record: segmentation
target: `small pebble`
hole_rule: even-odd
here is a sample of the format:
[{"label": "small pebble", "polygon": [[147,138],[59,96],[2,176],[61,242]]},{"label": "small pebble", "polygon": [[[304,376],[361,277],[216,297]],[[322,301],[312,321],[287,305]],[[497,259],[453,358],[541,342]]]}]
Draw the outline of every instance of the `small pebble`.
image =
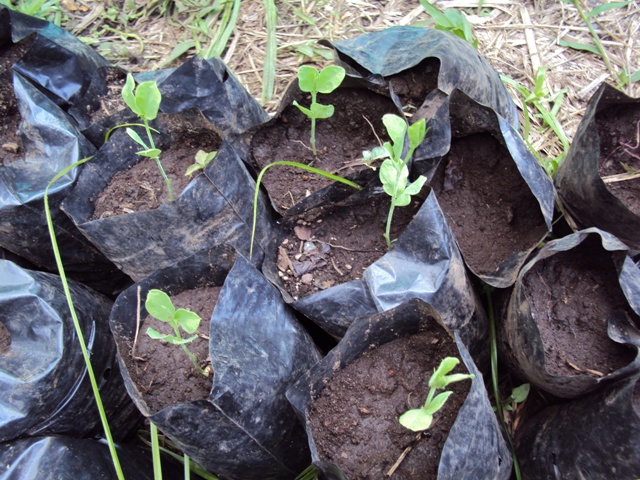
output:
[{"label": "small pebble", "polygon": [[300,279],[302,283],[306,285],[310,285],[313,281],[313,275],[309,273],[302,275],[301,279]]}]

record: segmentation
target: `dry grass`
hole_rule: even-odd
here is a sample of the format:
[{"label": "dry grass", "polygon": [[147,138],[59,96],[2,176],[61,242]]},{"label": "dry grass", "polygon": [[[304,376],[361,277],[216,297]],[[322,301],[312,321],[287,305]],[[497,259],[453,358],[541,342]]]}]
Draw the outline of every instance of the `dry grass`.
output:
[{"label": "dry grass", "polygon": [[[479,41],[479,50],[500,73],[510,76],[528,89],[533,89],[535,72],[539,66],[547,68],[546,85],[550,92],[566,89],[566,96],[557,117],[570,140],[581,119],[588,99],[602,82],[619,83],[599,55],[559,46],[557,40],[562,39],[592,44],[591,35],[574,6],[557,0],[485,0],[482,13],[478,14],[478,0],[440,0],[435,2],[439,9],[454,8],[464,9]],[[298,47],[322,39],[336,40],[397,25],[407,25],[429,19],[418,1],[396,0],[277,0],[278,15],[275,96],[264,107],[271,111],[275,110],[286,87],[294,78],[298,66],[304,63],[324,64],[329,63],[320,57],[309,58],[296,52]],[[69,14],[69,20],[64,26],[76,35],[87,36],[100,32],[101,49],[111,48],[110,60],[132,71],[149,70],[162,65],[175,45],[194,36],[185,23],[189,13],[167,10],[168,1],[143,2],[132,0],[109,0],[102,2],[67,0],[62,2]],[[266,41],[265,8],[262,0],[243,0],[235,30],[222,58],[256,99],[260,98]],[[628,6],[607,11],[595,18],[593,22],[608,54],[613,70],[634,72],[640,69],[640,5],[633,1]],[[556,155],[560,147],[553,132],[539,129],[531,135],[532,144],[545,155]],[[120,16],[117,21],[125,20],[121,32],[103,31],[105,26],[114,26],[114,21],[105,21],[104,12],[115,5]],[[623,87],[627,94],[636,97],[640,94],[640,82]],[[589,8],[583,0],[582,7],[587,10],[598,3],[588,0]]]}]

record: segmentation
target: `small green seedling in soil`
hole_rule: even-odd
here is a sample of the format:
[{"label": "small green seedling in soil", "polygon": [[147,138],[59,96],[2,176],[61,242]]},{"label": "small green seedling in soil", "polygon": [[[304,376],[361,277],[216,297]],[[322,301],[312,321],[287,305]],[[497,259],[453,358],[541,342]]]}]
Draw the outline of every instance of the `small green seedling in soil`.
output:
[{"label": "small green seedling in soil", "polygon": [[169,296],[161,290],[151,289],[148,293],[145,303],[145,307],[150,315],[159,320],[170,324],[174,331],[175,335],[169,334],[162,334],[149,326],[147,333],[151,338],[164,341],[181,346],[192,362],[196,370],[201,374],[207,377],[209,376],[209,372],[201,368],[195,355],[187,348],[186,344],[198,338],[197,334],[187,338],[183,338],[180,331],[183,330],[189,334],[194,334],[197,330],[200,324],[201,318],[194,312],[181,308],[176,310]]},{"label": "small green seedling in soil", "polygon": [[528,382],[517,387],[513,388],[511,395],[505,400],[505,409],[508,411],[513,411],[517,405],[523,403],[529,395],[530,389],[530,385]]},{"label": "small green seedling in soil", "polygon": [[299,88],[304,92],[311,93],[311,104],[309,108],[305,108],[295,101],[292,103],[311,120],[311,133],[310,142],[313,155],[317,158],[315,131],[316,123],[316,119],[323,119],[330,118],[334,113],[334,106],[317,103],[317,93],[328,94],[334,91],[342,82],[345,76],[345,71],[342,67],[331,65],[324,68],[319,72],[313,66],[303,65],[298,71],[298,75]]},{"label": "small green seedling in soil", "polygon": [[156,147],[153,139],[149,122],[156,119],[161,101],[161,94],[155,81],[149,81],[140,83],[136,88],[133,76],[129,73],[122,91],[122,95],[123,99],[130,109],[142,120],[148,139],[148,144],[143,140],[137,132],[126,126],[126,133],[137,143],[142,146],[144,150],[135,153],[141,156],[153,159],[156,163],[165,181],[169,195],[169,201],[173,201],[174,197],[171,182],[164,170],[160,161],[161,150]]},{"label": "small green seedling in soil", "polygon": [[[363,160],[367,163],[377,159],[385,158],[380,167],[379,176],[384,190],[391,198],[391,203],[384,235],[388,248],[391,248],[392,242],[390,235],[391,224],[395,207],[409,206],[411,196],[419,193],[426,180],[425,176],[420,176],[413,183],[408,183],[409,172],[408,163],[417,147],[423,142],[427,132],[426,123],[423,118],[409,127],[403,118],[393,114],[385,114],[382,119],[392,142],[385,142],[382,147],[377,147],[370,151],[363,152]],[[407,134],[409,138],[409,148],[403,160],[402,155]]]},{"label": "small green seedling in soil", "polygon": [[210,152],[208,153],[200,149],[196,154],[194,164],[190,165],[185,172],[185,176],[189,176],[197,171],[202,170],[210,163],[217,153],[216,151]]},{"label": "small green seedling in soil", "polygon": [[441,409],[444,405],[449,396],[454,392],[450,391],[445,391],[435,396],[436,390],[446,388],[449,384],[469,379],[476,378],[473,374],[449,374],[458,364],[460,360],[454,357],[445,357],[442,361],[429,380],[429,385],[430,389],[424,405],[417,409],[412,409],[402,414],[399,418],[399,422],[405,427],[415,432],[423,431],[429,428],[433,420],[433,415]]}]

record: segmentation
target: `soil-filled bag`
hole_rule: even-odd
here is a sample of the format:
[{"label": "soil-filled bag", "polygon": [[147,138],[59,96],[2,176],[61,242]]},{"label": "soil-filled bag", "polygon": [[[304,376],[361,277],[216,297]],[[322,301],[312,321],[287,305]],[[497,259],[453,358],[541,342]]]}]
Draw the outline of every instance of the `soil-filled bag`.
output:
[{"label": "soil-filled bag", "polygon": [[[189,111],[180,114],[160,115],[153,125],[163,134],[156,137],[156,147],[162,150],[160,160],[173,185],[175,200],[168,201],[167,188],[154,161],[136,154],[140,147],[120,128],[85,166],[73,191],[64,201],[63,209],[88,239],[107,257],[136,281],[157,270],[166,267],[199,251],[223,243],[231,244],[245,254],[249,253],[253,208],[254,181],[229,142],[223,141],[218,131],[197,112]],[[263,257],[261,249],[269,242],[271,223],[266,207],[261,202],[257,232],[256,263]],[[199,150],[218,152],[206,169],[206,174],[199,174],[192,179],[184,174]]]},{"label": "soil-filled bag", "polygon": [[[94,148],[78,131],[64,112],[18,73],[13,75],[13,86],[21,118],[18,154],[13,162],[0,166],[0,245],[46,270],[57,271],[46,222],[43,199],[47,185],[57,173],[81,159],[94,153]],[[60,208],[60,202],[69,192],[79,173],[80,168],[73,168],[50,189],[49,201],[52,219],[64,265],[69,276],[103,293],[111,293],[126,280],[125,276],[81,234]]]},{"label": "soil-filled bag", "polygon": [[618,378],[634,374],[640,369],[639,345],[634,343],[634,331],[640,327],[640,270],[628,255],[628,247],[611,235],[594,227],[545,244],[531,261],[523,267],[504,312],[499,331],[501,357],[518,375],[545,391],[562,398],[575,398]]},{"label": "soil-filled bag", "polygon": [[[0,260],[0,388],[3,393],[0,399],[0,441],[7,441],[18,437],[56,434],[87,436],[99,434],[102,428],[83,357],[60,279],[50,274],[25,270],[6,260]],[[116,349],[107,325],[112,302],[101,295],[77,283],[69,281],[71,292],[109,423],[115,438],[123,438],[135,431],[140,416],[125,390],[116,360]]]},{"label": "soil-filled bag", "polygon": [[26,37],[36,34],[28,40],[31,47],[14,66],[15,70],[36,84],[59,105],[66,106],[75,102],[87,89],[94,71],[100,67],[109,65],[108,61],[90,47],[71,34],[51,23],[9,9],[0,5],[0,48],[25,41]]},{"label": "soil-filled bag", "polygon": [[[488,337],[488,326],[486,316],[465,269],[463,261],[452,234],[433,192],[429,192],[426,199],[409,224],[394,243],[392,248],[361,272],[361,278],[321,289],[307,296],[295,298],[283,286],[283,281],[286,277],[280,269],[282,248],[273,251],[263,264],[263,270],[268,278],[281,288],[285,299],[295,308],[336,338],[341,338],[349,326],[355,319],[392,309],[412,298],[419,298],[433,305],[449,329],[457,332],[474,356],[486,351],[486,341]],[[331,265],[340,249],[333,248],[328,255],[335,255],[325,262]],[[323,250],[324,242],[315,242],[319,251]],[[347,207],[356,211],[365,207],[356,205]],[[327,218],[319,227],[326,228]],[[371,229],[372,225],[367,222],[365,228]],[[280,256],[276,262],[276,254]]]},{"label": "soil-filled bag", "polygon": [[[363,185],[377,177],[376,173],[364,164],[362,157],[364,149],[370,151],[388,138],[382,119],[385,114],[401,114],[400,110],[388,96],[371,90],[372,85],[363,81],[355,83],[346,78],[340,86],[329,94],[318,94],[317,103],[334,106],[334,112],[329,118],[317,119],[315,127],[316,156],[311,147],[312,124],[310,120],[294,103],[307,107],[311,104],[310,94],[301,91],[298,79],[292,83],[284,94],[278,112],[268,121],[247,132],[243,139],[249,145],[244,160],[258,172],[276,161],[296,162],[345,177]],[[266,170],[261,182],[269,197],[274,210],[284,216],[292,216],[352,196],[358,197],[358,190],[299,168],[285,165],[276,165]]]},{"label": "soil-filled bag", "polygon": [[[220,58],[214,58],[206,60],[198,56],[194,56],[179,67],[172,69],[139,73],[134,76],[138,82],[156,81],[162,97],[160,111],[168,114],[181,112],[196,108],[220,132],[229,137],[235,136],[256,125],[266,121],[269,115],[240,83]],[[78,121],[83,129],[83,133],[99,148],[104,142],[106,132],[114,126],[135,121],[133,114],[121,99],[121,91],[117,88],[124,83],[126,73],[119,69],[111,67],[97,70],[86,94],[70,112]]]},{"label": "soil-filled bag", "polygon": [[606,387],[576,400],[546,408],[522,426],[515,439],[516,452],[523,478],[534,480],[554,478],[571,479],[594,478],[606,478],[633,479],[640,478],[640,376],[636,375]]},{"label": "soil-filled bag", "polygon": [[640,250],[640,178],[632,172],[640,170],[640,99],[635,99],[604,83],[590,100],[583,118],[578,128],[566,158],[559,167],[554,179],[562,208],[576,229],[596,227],[613,234],[635,250]]},{"label": "soil-filled bag", "polygon": [[[0,480],[66,479],[85,480],[108,479],[117,478],[107,442],[90,439],[82,439],[66,437],[49,436],[23,439],[0,444]],[[124,477],[128,480],[153,480],[154,476],[151,450],[131,445],[116,445],[116,449]],[[162,457],[162,472],[165,478],[182,478],[182,467],[164,453]],[[191,473],[191,478],[200,479],[201,477]]]},{"label": "soil-filled bag", "polygon": [[[287,391],[287,396],[306,426],[313,460],[324,474],[320,478],[336,479],[384,478],[393,470],[392,478],[406,479],[443,478],[476,478],[509,479],[512,465],[510,453],[490,404],[481,374],[457,335],[453,336],[443,324],[436,310],[420,300],[414,299],[386,312],[356,320],[336,347]],[[433,371],[445,357],[454,357],[462,361],[453,373],[471,373],[476,377],[452,384],[446,388],[452,392],[442,412],[434,413],[432,427],[424,432],[410,431],[398,423],[398,416],[408,410],[422,405],[429,389],[427,383]],[[384,458],[368,460],[383,452]],[[338,395],[344,387],[346,393]]]},{"label": "soil-filled bag", "polygon": [[417,159],[431,159],[444,155],[449,149],[451,129],[446,111],[449,97],[455,89],[460,90],[476,102],[493,110],[517,131],[518,125],[517,109],[495,70],[470,44],[452,34],[434,29],[402,26],[388,29],[330,43],[337,52],[339,61],[347,70],[350,76],[365,78],[388,91],[400,109],[411,105],[415,108],[414,119],[427,118],[429,131],[425,141],[415,154]]},{"label": "soil-filled bag", "polygon": [[[299,376],[321,358],[309,336],[283,301],[278,291],[243,257],[226,245],[196,255],[171,267],[158,271],[124,292],[117,299],[111,315],[111,326],[115,336],[128,390],[140,410],[199,465],[225,479],[269,479],[292,478],[306,467],[310,460],[303,429],[284,396],[284,391]],[[131,347],[136,331],[137,287],[144,301],[150,288],[164,289],[171,297],[203,285],[217,286],[217,301],[211,294],[208,303],[215,306],[206,335],[209,339],[206,345],[214,376],[213,383],[196,398],[191,391],[191,379],[187,385],[182,367],[169,365],[164,373],[159,372],[152,383],[135,384],[133,378],[141,371],[153,366],[131,356]],[[157,391],[168,381],[160,375],[176,377],[185,396],[176,401],[159,397]],[[143,341],[146,329],[145,309],[141,306],[138,342]],[[170,346],[178,351],[178,355],[185,357],[179,346]],[[144,356],[139,347],[135,356]]]},{"label": "soil-filled bag", "polygon": [[[482,106],[457,89],[451,94],[448,109],[452,131],[451,146],[427,181],[434,191],[455,237],[466,264],[472,272],[485,282],[497,288],[505,288],[513,285],[519,271],[529,255],[551,229],[554,209],[555,193],[551,180],[508,121],[489,108]],[[413,164],[420,170],[420,161]]]}]

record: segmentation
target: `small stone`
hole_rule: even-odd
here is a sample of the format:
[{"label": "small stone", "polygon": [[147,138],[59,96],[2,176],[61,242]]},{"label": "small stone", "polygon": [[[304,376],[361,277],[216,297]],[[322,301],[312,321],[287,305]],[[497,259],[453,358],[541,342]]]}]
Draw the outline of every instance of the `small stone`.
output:
[{"label": "small stone", "polygon": [[9,142],[2,145],[2,149],[10,153],[17,154],[19,151],[19,146],[17,143],[13,142]]},{"label": "small stone", "polygon": [[311,229],[298,225],[294,227],[294,232],[298,239],[305,241],[309,240],[311,237],[312,233]]},{"label": "small stone", "polygon": [[313,275],[309,273],[305,273],[307,274],[302,275],[301,280],[302,283],[306,285],[308,285],[312,284],[313,280]]},{"label": "small stone", "polygon": [[295,261],[296,260],[300,260],[300,259],[302,256],[302,254],[300,253],[296,254],[294,256]]},{"label": "small stone", "polygon": [[303,253],[308,254],[313,252],[316,250],[317,250],[316,246],[313,242],[307,241],[305,241],[303,245]]},{"label": "small stone", "polygon": [[344,265],[347,270],[352,270],[353,266],[349,264],[346,264]]}]

